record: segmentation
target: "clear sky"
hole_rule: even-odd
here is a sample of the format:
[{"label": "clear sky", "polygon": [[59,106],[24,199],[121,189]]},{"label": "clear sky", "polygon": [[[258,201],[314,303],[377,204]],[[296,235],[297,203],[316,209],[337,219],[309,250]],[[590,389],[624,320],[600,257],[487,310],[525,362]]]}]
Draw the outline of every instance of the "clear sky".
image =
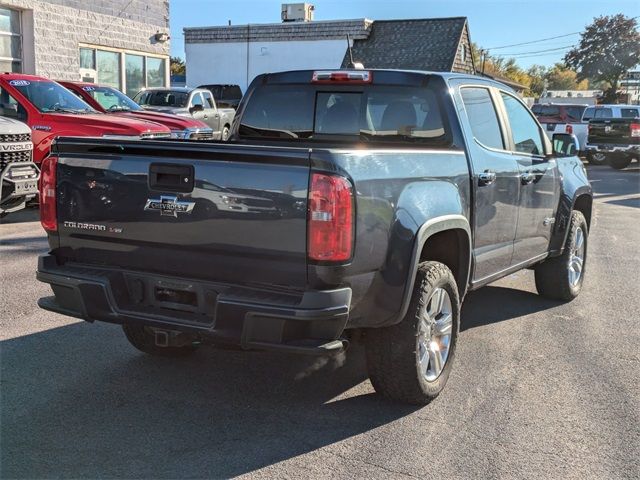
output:
[{"label": "clear sky", "polygon": [[[581,31],[595,16],[622,13],[628,16],[640,16],[640,0],[421,0],[307,0],[316,6],[315,20],[350,19],[354,18],[385,19],[420,18],[463,16],[468,17],[472,41],[485,48],[499,47],[568,34]],[[215,25],[226,25],[229,20],[235,25],[251,23],[280,23],[280,4],[285,3],[296,3],[295,0],[170,0],[171,54],[184,58],[183,27]],[[561,59],[570,46],[579,40],[578,34],[539,43],[493,50],[491,54],[517,58],[518,63],[525,68],[533,64],[551,65]]]}]

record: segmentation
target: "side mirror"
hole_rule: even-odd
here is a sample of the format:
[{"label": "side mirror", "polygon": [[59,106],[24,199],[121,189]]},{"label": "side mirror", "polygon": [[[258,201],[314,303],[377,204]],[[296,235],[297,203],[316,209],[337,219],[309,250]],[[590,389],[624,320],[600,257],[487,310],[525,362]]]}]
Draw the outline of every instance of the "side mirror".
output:
[{"label": "side mirror", "polygon": [[202,112],[204,109],[203,105],[199,104],[195,104],[197,105],[194,105],[189,109],[190,113]]},{"label": "side mirror", "polygon": [[564,157],[577,156],[579,151],[579,143],[577,138],[575,135],[566,133],[555,133],[552,138],[553,150],[553,155],[560,157]]}]

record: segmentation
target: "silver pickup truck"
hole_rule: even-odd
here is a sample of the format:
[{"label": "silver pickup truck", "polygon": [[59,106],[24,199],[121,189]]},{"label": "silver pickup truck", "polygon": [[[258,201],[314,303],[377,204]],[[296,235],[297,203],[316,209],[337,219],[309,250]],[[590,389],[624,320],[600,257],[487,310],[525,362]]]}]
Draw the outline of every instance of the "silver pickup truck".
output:
[{"label": "silver pickup truck", "polygon": [[146,89],[140,92],[133,99],[145,109],[159,112],[192,117],[209,125],[213,130],[213,139],[227,141],[235,113],[234,108],[218,108],[214,98],[209,90],[201,88],[175,87],[170,88],[162,87]]},{"label": "silver pickup truck", "polygon": [[0,217],[19,210],[25,207],[27,201],[33,198],[37,193],[37,187],[39,175],[39,170],[33,162],[32,154],[33,148],[30,129],[27,125],[19,121],[4,117],[0,117]]}]

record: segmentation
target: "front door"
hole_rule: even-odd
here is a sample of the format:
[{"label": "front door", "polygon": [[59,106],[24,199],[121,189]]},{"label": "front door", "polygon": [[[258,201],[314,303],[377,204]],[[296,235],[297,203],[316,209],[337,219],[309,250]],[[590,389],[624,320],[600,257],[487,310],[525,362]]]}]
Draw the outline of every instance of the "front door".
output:
[{"label": "front door", "polygon": [[218,135],[221,134],[220,115],[218,113],[213,97],[211,93],[207,91],[201,93],[204,100],[204,107],[205,121],[213,130],[215,138],[218,138]]},{"label": "front door", "polygon": [[508,145],[518,163],[520,178],[519,210],[512,265],[517,265],[547,253],[559,196],[559,177],[555,158],[546,158],[541,128],[528,109],[511,93],[500,91],[500,97],[508,125]]},{"label": "front door", "polygon": [[511,264],[514,238],[516,233],[518,212],[518,199],[520,184],[518,164],[512,154],[506,150],[507,144],[504,133],[504,127],[497,113],[496,102],[493,91],[490,87],[481,84],[477,86],[465,86],[459,89],[461,107],[457,109],[467,137],[467,143],[472,164],[472,186],[475,200],[474,221],[474,243],[473,250],[475,267],[473,277],[474,282],[481,281],[508,268]]}]

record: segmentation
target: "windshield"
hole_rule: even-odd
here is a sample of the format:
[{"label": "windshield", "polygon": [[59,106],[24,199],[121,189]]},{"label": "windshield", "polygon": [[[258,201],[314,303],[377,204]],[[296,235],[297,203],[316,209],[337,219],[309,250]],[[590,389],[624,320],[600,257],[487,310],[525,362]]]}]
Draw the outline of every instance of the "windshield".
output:
[{"label": "windshield", "polygon": [[9,83],[23,95],[42,113],[95,113],[94,109],[67,89],[54,82],[48,81],[12,80]]},{"label": "windshield", "polygon": [[187,106],[188,98],[189,97],[188,93],[179,91],[163,90],[157,91],[145,91],[138,93],[134,99],[139,105],[153,107],[161,106],[159,107],[185,108]]},{"label": "windshield", "polygon": [[239,132],[242,138],[255,138],[313,140],[335,140],[371,142],[410,142],[449,145],[449,137],[436,94],[431,88],[396,87],[370,85],[355,87],[318,87],[311,85],[268,85],[259,88],[254,92],[242,117]]},{"label": "windshield", "polygon": [[111,87],[85,86],[81,88],[86,92],[106,110],[111,112],[116,111],[135,111],[142,110],[141,107],[123,93]]}]

